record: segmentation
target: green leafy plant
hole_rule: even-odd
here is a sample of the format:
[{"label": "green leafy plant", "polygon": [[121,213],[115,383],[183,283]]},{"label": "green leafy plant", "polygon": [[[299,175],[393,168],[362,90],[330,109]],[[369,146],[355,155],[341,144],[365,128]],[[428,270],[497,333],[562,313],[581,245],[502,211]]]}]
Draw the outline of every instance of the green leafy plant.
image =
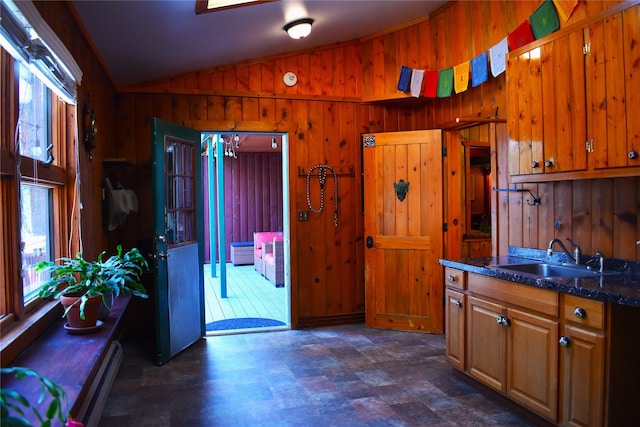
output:
[{"label": "green leafy plant", "polygon": [[[114,298],[122,295],[131,295],[143,298],[149,297],[145,288],[140,281],[143,270],[148,270],[148,263],[136,247],[123,254],[122,246],[118,245],[116,254],[103,261],[104,251],[99,255],[96,261],[86,261],[80,252],[73,258],[66,257],[60,258],[56,262],[48,261],[38,262],[35,266],[35,271],[48,271],[52,277],[40,287],[38,295],[43,298],[58,298],[63,295],[73,295],[79,297],[80,318],[84,319],[84,310],[87,300],[92,297],[101,296],[104,304],[109,307],[104,295],[113,294]],[[65,316],[72,307],[68,307],[65,311]]]},{"label": "green leafy plant", "polygon": [[32,369],[21,367],[0,368],[1,375],[14,375],[18,379],[34,378],[40,382],[40,393],[37,402],[40,406],[48,396],[51,400],[47,406],[44,414],[40,413],[39,409],[31,404],[27,398],[16,390],[0,388],[0,425],[10,427],[23,427],[32,425],[27,419],[27,413],[32,412],[40,423],[41,427],[47,427],[51,426],[53,420],[59,420],[64,426],[67,414],[64,409],[66,402],[66,394],[60,385],[44,377]]}]

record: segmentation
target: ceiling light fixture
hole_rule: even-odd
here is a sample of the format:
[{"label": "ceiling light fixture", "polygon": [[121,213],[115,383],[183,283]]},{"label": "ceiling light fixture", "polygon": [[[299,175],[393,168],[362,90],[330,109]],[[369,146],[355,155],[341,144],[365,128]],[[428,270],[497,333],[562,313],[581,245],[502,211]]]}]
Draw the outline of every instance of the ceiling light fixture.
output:
[{"label": "ceiling light fixture", "polygon": [[291,22],[285,25],[283,28],[289,35],[292,39],[301,39],[309,35],[311,31],[311,27],[314,21],[313,19],[309,18],[303,18]]}]

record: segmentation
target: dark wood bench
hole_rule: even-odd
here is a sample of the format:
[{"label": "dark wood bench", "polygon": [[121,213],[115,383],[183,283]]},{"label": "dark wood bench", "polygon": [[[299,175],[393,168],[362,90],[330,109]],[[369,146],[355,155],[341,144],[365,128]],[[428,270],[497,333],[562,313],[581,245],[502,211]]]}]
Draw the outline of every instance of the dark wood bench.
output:
[{"label": "dark wood bench", "polygon": [[[97,425],[112,384],[122,360],[123,352],[119,342],[122,317],[131,297],[119,297],[114,302],[113,308],[98,330],[89,334],[73,335],[64,330],[64,318],[54,323],[12,362],[11,366],[27,367],[62,386],[66,393],[70,418],[84,422],[87,427]],[[2,387],[14,389],[25,395],[33,406],[37,405],[40,390],[38,381],[18,380],[13,377],[2,377]],[[48,404],[49,400],[45,399],[41,406]]]}]

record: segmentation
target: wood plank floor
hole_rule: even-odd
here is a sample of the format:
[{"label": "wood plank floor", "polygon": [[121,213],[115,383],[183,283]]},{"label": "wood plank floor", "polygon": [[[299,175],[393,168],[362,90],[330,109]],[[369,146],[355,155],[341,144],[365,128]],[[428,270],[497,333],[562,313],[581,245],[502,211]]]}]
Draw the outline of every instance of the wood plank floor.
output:
[{"label": "wood plank floor", "polygon": [[254,269],[253,265],[242,265],[236,266],[227,262],[227,298],[221,298],[220,293],[219,265],[217,266],[216,277],[211,278],[211,264],[204,264],[205,286],[205,323],[234,318],[259,318],[279,320],[289,327],[288,288],[284,287],[276,288],[274,284],[265,278]]}]

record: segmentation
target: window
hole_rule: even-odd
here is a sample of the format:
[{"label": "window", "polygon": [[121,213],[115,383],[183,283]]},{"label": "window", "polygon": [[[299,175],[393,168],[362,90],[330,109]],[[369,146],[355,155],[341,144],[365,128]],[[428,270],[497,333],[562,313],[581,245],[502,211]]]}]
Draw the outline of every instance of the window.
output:
[{"label": "window", "polygon": [[52,243],[53,205],[52,201],[53,189],[49,186],[38,185],[38,160],[48,165],[53,162],[51,134],[51,91],[23,63],[18,63],[19,73],[19,89],[18,148],[21,156],[34,164],[35,175],[21,178],[19,195],[20,217],[20,241],[23,302],[27,302],[34,298],[41,283],[49,278],[42,273],[36,272],[33,266],[35,262],[53,260]]},{"label": "window", "polygon": [[56,304],[49,304],[35,296],[43,279],[32,268],[33,263],[42,260],[52,260],[79,250],[80,243],[77,234],[73,236],[70,230],[79,229],[79,209],[76,183],[79,160],[76,153],[77,125],[76,95],[82,78],[82,71],[64,44],[43,19],[32,1],[0,0],[0,143],[0,295],[0,357],[5,363],[22,350],[59,315],[51,310]]},{"label": "window", "polygon": [[43,302],[35,296],[41,282],[47,279],[33,269],[33,263],[43,260],[51,260],[67,254],[68,236],[70,214],[67,210],[67,193],[68,171],[61,167],[64,163],[60,161],[69,155],[73,147],[73,135],[69,135],[67,120],[73,120],[73,107],[66,104],[47,87],[42,81],[24,62],[15,60],[2,50],[1,73],[2,93],[7,95],[0,110],[2,122],[3,136],[0,149],[0,193],[2,200],[0,216],[0,239],[3,243],[0,252],[0,313],[2,330],[8,324],[26,317]]}]

